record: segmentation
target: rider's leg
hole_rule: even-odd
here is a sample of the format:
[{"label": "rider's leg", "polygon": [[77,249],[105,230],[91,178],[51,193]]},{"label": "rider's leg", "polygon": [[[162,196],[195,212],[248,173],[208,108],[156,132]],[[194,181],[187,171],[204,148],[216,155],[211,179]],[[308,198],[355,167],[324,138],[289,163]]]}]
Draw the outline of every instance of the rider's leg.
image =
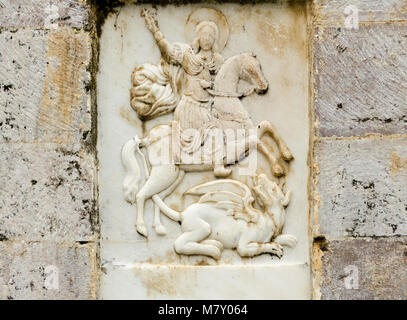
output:
[{"label": "rider's leg", "polygon": [[229,168],[225,168],[224,164],[221,163],[217,164],[215,162],[214,167],[214,175],[217,177],[226,177],[230,174],[232,170]]},{"label": "rider's leg", "polygon": [[[212,159],[214,170],[214,175],[217,177],[226,177],[231,173],[232,169],[230,168],[225,168],[225,156],[225,147],[223,138],[221,141],[218,137],[218,141],[215,140],[215,148],[212,152]],[[211,143],[211,139],[210,138],[209,143]],[[222,146],[218,148],[216,146]]]}]

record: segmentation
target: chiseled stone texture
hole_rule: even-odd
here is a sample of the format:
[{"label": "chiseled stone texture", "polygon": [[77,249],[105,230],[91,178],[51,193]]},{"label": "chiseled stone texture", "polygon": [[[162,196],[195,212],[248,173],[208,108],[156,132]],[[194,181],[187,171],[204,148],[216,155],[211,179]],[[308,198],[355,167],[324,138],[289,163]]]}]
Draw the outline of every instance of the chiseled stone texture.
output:
[{"label": "chiseled stone texture", "polygon": [[324,235],[330,240],[348,237],[359,237],[394,236],[407,235],[407,138],[364,138],[355,140],[348,139],[338,140],[328,140],[324,139],[316,144],[315,153],[319,172],[317,190],[320,200],[319,213],[319,232]]},{"label": "chiseled stone texture", "polygon": [[[0,265],[0,299],[87,299],[96,297],[96,280],[98,272],[96,266],[97,213],[95,199],[95,163],[93,145],[91,102],[92,80],[92,45],[90,11],[90,0],[0,0],[0,162]],[[49,288],[49,267],[58,270],[58,289]]]},{"label": "chiseled stone texture", "polygon": [[358,10],[359,17],[359,21],[362,22],[400,21],[407,19],[407,5],[405,1],[401,0],[314,0],[316,17],[321,20],[326,24],[333,25],[340,27],[344,25],[345,19],[347,16],[345,13],[345,8],[352,6]]},{"label": "chiseled stone texture", "polygon": [[59,26],[64,25],[76,28],[83,28],[88,26],[89,6],[86,0],[48,0],[44,1],[38,0],[0,0],[0,27],[12,28],[45,27],[50,26],[54,24]]},{"label": "chiseled stone texture", "polygon": [[0,188],[1,193],[0,206],[0,239],[35,241],[46,240],[87,241],[94,240],[94,230],[96,217],[93,192],[94,174],[93,158],[77,145],[46,144],[2,143],[0,147],[0,175],[1,179]]},{"label": "chiseled stone texture", "polygon": [[314,38],[315,60],[315,83],[316,113],[320,136],[361,136],[369,134],[378,134],[383,135],[407,133],[407,101],[406,97],[407,87],[407,24],[398,23],[394,24],[361,24],[359,30],[349,30],[342,28],[326,28]]},{"label": "chiseled stone texture", "polygon": [[85,142],[90,139],[91,121],[91,110],[90,87],[91,75],[89,69],[91,58],[91,42],[89,34],[83,31],[75,31],[70,28],[62,27],[55,30],[34,30],[24,29],[16,31],[4,31],[0,33],[0,47],[5,49],[0,51],[0,142],[47,142],[68,143]]},{"label": "chiseled stone texture", "polygon": [[407,238],[382,238],[380,239],[357,239],[338,241],[330,241],[324,251],[322,259],[323,265],[321,291],[321,298],[326,300],[335,299],[398,299],[403,300],[407,299]]},{"label": "chiseled stone texture", "polygon": [[91,299],[95,298],[96,260],[95,248],[90,244],[79,245],[73,244],[58,244],[46,242],[25,242],[3,241],[0,244],[0,299]]}]

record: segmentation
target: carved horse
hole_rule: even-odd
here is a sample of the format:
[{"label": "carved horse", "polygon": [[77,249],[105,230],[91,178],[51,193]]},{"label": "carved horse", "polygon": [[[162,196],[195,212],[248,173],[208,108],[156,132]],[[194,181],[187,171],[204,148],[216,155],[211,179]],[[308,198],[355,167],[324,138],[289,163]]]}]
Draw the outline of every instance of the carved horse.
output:
[{"label": "carved horse", "polygon": [[[153,226],[158,234],[164,235],[166,231],[160,220],[160,210],[174,221],[181,221],[180,213],[168,207],[163,201],[165,197],[172,193],[182,180],[185,172],[210,171],[214,169],[214,163],[192,164],[175,163],[164,157],[160,156],[164,151],[170,149],[172,130],[171,125],[159,125],[150,130],[146,137],[140,138],[136,136],[125,144],[122,150],[122,161],[126,171],[126,175],[123,185],[126,200],[131,203],[136,203],[137,210],[136,227],[137,231],[146,237],[148,236],[147,229],[144,222],[144,209],[145,201],[151,198],[155,203],[154,221]],[[249,115],[240,100],[241,97],[255,92],[264,93],[268,88],[268,83],[261,70],[260,64],[254,55],[249,53],[243,53],[227,59],[217,74],[212,92],[214,99],[213,109],[222,129],[236,129],[236,122],[221,117],[226,112],[244,120],[242,125],[247,129],[256,128],[250,119]],[[282,168],[265,144],[259,139],[266,134],[270,134],[276,142],[283,159],[288,161],[293,158],[288,148],[278,135],[269,121],[262,121],[257,127],[257,135],[244,142],[241,154],[236,154],[233,162],[238,162],[247,152],[251,152],[256,146],[268,158],[271,163],[274,176],[279,176],[284,173]],[[237,92],[238,84],[241,79],[248,81],[254,88],[247,93],[243,94]],[[145,183],[140,187],[143,174],[146,179]],[[141,166],[145,168],[141,172],[140,165],[137,159],[141,160]],[[147,151],[147,156],[142,152],[141,147]]]}]

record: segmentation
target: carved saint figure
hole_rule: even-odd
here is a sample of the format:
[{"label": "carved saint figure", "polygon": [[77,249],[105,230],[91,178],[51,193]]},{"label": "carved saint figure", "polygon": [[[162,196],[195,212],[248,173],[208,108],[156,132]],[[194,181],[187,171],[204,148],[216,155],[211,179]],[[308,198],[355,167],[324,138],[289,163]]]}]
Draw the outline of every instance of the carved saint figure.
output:
[{"label": "carved saint figure", "polygon": [[[175,110],[174,117],[173,126],[178,126],[180,144],[183,151],[188,150],[188,153],[192,153],[198,150],[205,139],[209,129],[217,127],[216,123],[211,115],[211,106],[213,102],[209,89],[213,87],[214,78],[224,61],[222,57],[215,48],[218,40],[219,31],[216,23],[209,21],[202,21],[198,23],[195,29],[195,38],[192,45],[177,43],[172,44],[167,41],[159,29],[154,19],[147,13],[143,12],[147,27],[152,33],[161,53],[162,58],[168,63],[181,66],[184,72],[184,86],[182,96]],[[223,163],[218,163],[215,167],[215,175],[220,176],[227,176],[231,171],[224,168]],[[197,135],[193,134],[187,129],[193,129],[199,132],[198,141],[196,141]]]}]

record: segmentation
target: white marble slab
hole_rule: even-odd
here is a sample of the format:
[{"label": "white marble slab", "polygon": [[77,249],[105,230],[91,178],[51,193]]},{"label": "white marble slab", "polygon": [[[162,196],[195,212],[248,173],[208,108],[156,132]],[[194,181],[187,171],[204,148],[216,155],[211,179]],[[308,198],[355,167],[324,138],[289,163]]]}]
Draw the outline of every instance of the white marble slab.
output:
[{"label": "white marble slab", "polygon": [[101,292],[103,299],[152,299],[213,300],[226,299],[239,300],[288,299],[293,300],[306,299],[310,296],[309,266],[305,264],[285,264],[276,266],[264,265],[259,265],[255,267],[238,265],[202,266],[176,266],[160,265],[108,266],[105,271],[108,276],[104,276]]},{"label": "white marble slab", "polygon": [[[130,106],[131,73],[136,66],[146,62],[157,63],[160,57],[159,51],[140,14],[140,6],[128,5],[121,8],[118,14],[109,15],[103,28],[100,49],[100,68],[98,78],[98,146],[99,168],[99,201],[100,205],[102,278],[101,292],[102,298],[109,299],[121,298],[126,299],[158,298],[173,299],[191,298],[200,299],[272,299],[306,299],[310,297],[309,243],[308,164],[309,142],[309,74],[307,36],[307,22],[305,8],[299,5],[277,4],[239,5],[234,3],[214,6],[225,14],[230,28],[230,38],[221,55],[229,57],[242,52],[251,51],[255,53],[270,84],[268,93],[264,95],[253,95],[242,100],[255,124],[266,119],[272,122],[293,153],[295,159],[291,164],[286,183],[288,189],[292,190],[293,197],[286,211],[286,221],[284,232],[296,235],[299,244],[294,248],[286,248],[282,259],[266,255],[250,258],[242,258],[235,252],[226,249],[219,261],[203,256],[188,257],[176,255],[173,248],[173,241],[181,232],[179,224],[161,216],[168,235],[163,237],[156,235],[152,228],[152,202],[147,201],[145,219],[150,232],[148,240],[138,234],[135,228],[135,208],[124,200],[122,185],[124,170],[119,157],[123,144],[136,134],[143,135],[143,126]],[[158,7],[156,17],[163,33],[169,41],[185,42],[185,22],[191,11],[200,5]],[[188,173],[185,179],[166,203],[175,209],[181,210],[194,200],[187,197],[180,199],[180,194],[200,182],[214,179],[213,173]],[[145,132],[159,123],[168,123],[172,116],[168,115],[145,123]],[[269,174],[267,163],[259,155],[261,169]]]}]

